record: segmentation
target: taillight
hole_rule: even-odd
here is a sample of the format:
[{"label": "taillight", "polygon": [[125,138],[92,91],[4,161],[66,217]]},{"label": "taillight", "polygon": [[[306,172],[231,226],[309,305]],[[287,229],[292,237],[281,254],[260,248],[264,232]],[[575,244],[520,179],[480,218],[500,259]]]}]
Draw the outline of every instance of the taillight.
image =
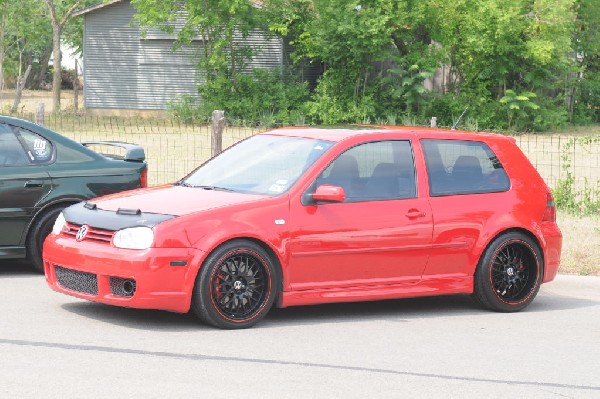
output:
[{"label": "taillight", "polygon": [[547,192],[547,201],[545,210],[542,218],[542,222],[555,222],[556,220],[556,209],[554,200],[553,196],[551,192]]},{"label": "taillight", "polygon": [[148,172],[147,165],[142,171],[140,175],[140,187],[142,187],[143,188],[148,186],[147,176]]}]

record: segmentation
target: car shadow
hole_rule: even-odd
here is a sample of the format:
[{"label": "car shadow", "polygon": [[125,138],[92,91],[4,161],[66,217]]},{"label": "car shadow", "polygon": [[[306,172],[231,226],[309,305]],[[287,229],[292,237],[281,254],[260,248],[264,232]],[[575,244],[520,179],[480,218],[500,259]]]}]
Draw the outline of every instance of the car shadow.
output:
[{"label": "car shadow", "polygon": [[87,318],[128,328],[144,330],[177,332],[180,331],[204,329],[210,329],[211,327],[203,324],[191,313],[183,314],[157,310],[137,309],[120,307],[87,301],[85,302],[72,302],[61,305],[64,310]]},{"label": "car shadow", "polygon": [[24,277],[25,276],[39,276],[42,278],[44,278],[43,274],[35,270],[34,266],[29,262],[25,260],[0,260],[0,278]]},{"label": "car shadow", "polygon": [[[367,302],[326,304],[321,305],[292,307],[283,309],[275,308],[270,311],[266,318],[255,327],[259,329],[334,323],[347,323],[383,321],[388,322],[408,322],[412,320],[441,317],[455,317],[490,314],[490,311],[480,308],[466,295],[451,295],[445,296],[414,298]],[[197,319],[193,313],[181,314],[162,311],[124,308],[91,302],[72,302],[61,305],[64,310],[95,320],[134,329],[162,331],[178,331],[212,329]],[[598,301],[552,294],[541,293],[528,308],[521,312],[549,312],[588,307],[598,305]]]}]

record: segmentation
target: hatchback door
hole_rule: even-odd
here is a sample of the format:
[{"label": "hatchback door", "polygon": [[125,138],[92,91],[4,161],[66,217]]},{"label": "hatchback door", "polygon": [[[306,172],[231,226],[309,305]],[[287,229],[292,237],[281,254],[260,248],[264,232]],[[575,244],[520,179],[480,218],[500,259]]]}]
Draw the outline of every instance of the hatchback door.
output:
[{"label": "hatchback door", "polygon": [[[333,161],[317,179],[309,191],[325,184],[345,189],[346,198],[343,202],[329,203],[305,203],[291,208],[292,234],[290,243],[289,290],[299,290],[418,282],[426,265],[432,237],[432,218],[428,200],[417,196],[416,176],[411,146],[408,140],[390,140],[367,143],[351,148]],[[309,192],[303,198],[310,198]]]},{"label": "hatchback door", "polygon": [[0,246],[9,247],[23,245],[23,234],[35,212],[35,206],[52,190],[52,182],[46,170],[46,165],[52,158],[52,146],[50,142],[42,137],[29,132],[22,132],[17,128],[4,124],[0,124]]}]

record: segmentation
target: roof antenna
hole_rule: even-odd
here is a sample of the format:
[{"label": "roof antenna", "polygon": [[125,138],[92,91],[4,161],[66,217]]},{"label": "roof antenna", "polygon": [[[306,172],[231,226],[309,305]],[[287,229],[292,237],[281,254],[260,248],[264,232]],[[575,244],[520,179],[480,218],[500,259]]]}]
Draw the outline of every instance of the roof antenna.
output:
[{"label": "roof antenna", "polygon": [[458,118],[451,128],[451,130],[456,130],[456,129],[460,122],[462,118],[466,112],[469,108],[469,106],[467,106],[460,116]]}]

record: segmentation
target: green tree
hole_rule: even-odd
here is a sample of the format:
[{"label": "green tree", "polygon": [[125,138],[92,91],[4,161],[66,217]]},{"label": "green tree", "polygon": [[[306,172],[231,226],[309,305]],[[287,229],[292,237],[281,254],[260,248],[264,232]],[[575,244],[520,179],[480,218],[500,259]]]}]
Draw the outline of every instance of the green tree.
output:
[{"label": "green tree", "polygon": [[[203,53],[198,65],[206,79],[214,79],[225,74],[234,81],[237,74],[243,70],[247,61],[252,54],[252,50],[250,46],[236,42],[236,37],[247,38],[254,29],[261,28],[266,28],[263,21],[261,11],[254,2],[247,0],[206,0],[202,1],[188,0],[133,0],[132,3],[137,10],[136,19],[144,27],[158,27],[164,31],[177,34],[177,46],[190,44],[194,38],[201,38],[203,42]],[[182,26],[178,31],[174,32],[176,21],[182,22]]]},{"label": "green tree", "polygon": [[[353,1],[341,0],[272,0],[267,3],[268,8],[279,10],[270,21],[272,30],[289,37],[296,47],[295,60],[308,58],[313,62],[321,62],[327,70],[321,79],[313,100],[309,105],[310,113],[317,122],[324,121],[329,123],[361,121],[383,111],[381,105],[385,104],[384,97],[395,103],[388,106],[397,110],[407,108],[407,102],[417,103],[416,99],[398,94],[398,90],[411,67],[416,64],[426,70],[437,65],[435,48],[431,44],[427,23],[427,9],[429,2],[406,0],[401,1],[387,0]],[[412,90],[412,94],[421,95],[420,90]],[[387,73],[393,67],[398,73]]]},{"label": "green tree", "polygon": [[43,51],[51,41],[50,24],[46,19],[44,6],[39,1],[31,0],[23,0],[17,3],[13,1],[0,1],[0,85],[3,86],[6,75],[15,81],[16,97],[11,109],[12,113],[16,111],[20,101],[22,91],[33,68],[39,68]]},{"label": "green tree", "polygon": [[573,99],[571,111],[578,113],[579,121],[584,122],[600,122],[600,13],[600,1],[596,0],[578,0],[576,4],[577,16],[576,25],[577,29],[574,38],[574,45],[581,69],[576,90],[573,94]]},{"label": "green tree", "polygon": [[99,3],[102,1],[94,0],[44,0],[48,11],[48,17],[51,23],[52,29],[52,33],[53,75],[53,102],[54,112],[60,111],[60,97],[62,81],[62,55],[60,45],[65,27],[72,19],[73,13],[78,9],[93,4]]}]

